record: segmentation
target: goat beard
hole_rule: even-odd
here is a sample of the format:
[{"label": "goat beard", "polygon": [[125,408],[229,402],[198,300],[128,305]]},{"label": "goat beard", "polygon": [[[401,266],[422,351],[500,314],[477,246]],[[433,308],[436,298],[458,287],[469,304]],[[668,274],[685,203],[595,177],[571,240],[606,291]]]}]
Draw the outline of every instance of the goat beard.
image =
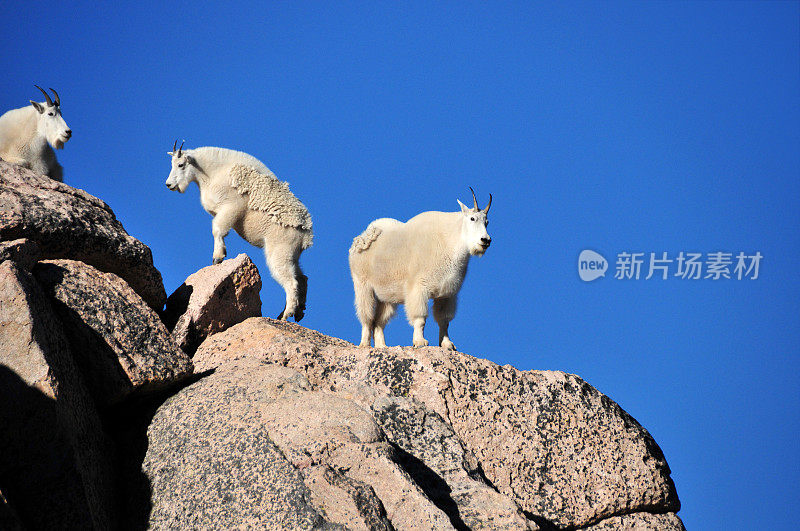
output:
[{"label": "goat beard", "polygon": [[64,145],[64,143],[62,140],[58,139],[56,139],[53,145],[56,149],[63,149]]}]

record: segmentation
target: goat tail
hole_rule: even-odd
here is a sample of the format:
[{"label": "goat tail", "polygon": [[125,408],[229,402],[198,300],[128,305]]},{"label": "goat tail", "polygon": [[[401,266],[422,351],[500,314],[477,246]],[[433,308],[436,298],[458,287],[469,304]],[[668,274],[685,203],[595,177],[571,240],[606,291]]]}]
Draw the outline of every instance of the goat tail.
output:
[{"label": "goat tail", "polygon": [[381,218],[371,222],[365,230],[358,236],[354,239],[349,251],[351,254],[364,252],[376,241],[383,231],[393,225],[402,224],[400,221],[390,218]]}]

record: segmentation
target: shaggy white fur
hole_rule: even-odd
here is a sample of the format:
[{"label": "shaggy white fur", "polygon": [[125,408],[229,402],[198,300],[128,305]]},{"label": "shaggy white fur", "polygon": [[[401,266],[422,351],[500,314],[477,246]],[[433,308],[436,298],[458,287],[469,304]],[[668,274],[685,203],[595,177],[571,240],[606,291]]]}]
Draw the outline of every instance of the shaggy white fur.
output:
[{"label": "shaggy white fur", "polygon": [[311,231],[312,227],[311,217],[305,205],[290,191],[288,183],[281,181],[270,171],[266,174],[254,168],[240,164],[236,164],[230,169],[231,183],[239,193],[248,195],[248,208],[261,211],[267,212],[275,216],[276,223],[286,226],[295,227]]},{"label": "shaggy white fur", "polygon": [[220,263],[226,255],[224,238],[232,228],[251,244],[264,249],[266,261],[273,278],[280,283],[286,293],[286,305],[279,318],[285,319],[293,315],[298,322],[304,316],[307,288],[307,278],[302,272],[299,263],[300,253],[312,245],[313,238],[311,217],[306,208],[290,191],[287,183],[280,181],[266,166],[253,156],[238,151],[214,147],[201,147],[197,149],[172,151],[172,169],[166,183],[170,189],[184,192],[191,182],[196,182],[200,189],[200,201],[205,210],[213,216],[212,233],[214,240],[213,263]]}]

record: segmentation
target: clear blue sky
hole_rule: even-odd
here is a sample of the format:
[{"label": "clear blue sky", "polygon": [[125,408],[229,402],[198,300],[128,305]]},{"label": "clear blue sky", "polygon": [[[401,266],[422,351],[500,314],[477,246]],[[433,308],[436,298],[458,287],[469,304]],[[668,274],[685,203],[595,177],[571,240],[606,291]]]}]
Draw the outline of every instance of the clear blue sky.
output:
[{"label": "clear blue sky", "polygon": [[[183,196],[164,187],[173,140],[186,138],[186,147],[216,145],[251,152],[287,182],[312,213],[317,243],[301,259],[310,281],[306,326],[355,342],[359,336],[347,261],[349,242],[378,216],[406,219],[423,210],[456,210],[473,185],[482,204],[494,194],[489,228],[494,244],[483,258],[472,260],[450,335],[462,351],[523,369],[553,369],[578,374],[619,403],[651,432],[668,458],[683,506],[680,514],[689,529],[793,529],[800,520],[799,466],[800,370],[800,43],[798,2],[520,2],[371,2],[190,3],[6,2],[0,3],[0,105],[3,111],[41,98],[33,83],[57,89],[74,136],[59,155],[67,182],[107,201],[130,233],[151,247],[169,294],[191,273],[212,262],[211,217],[202,210],[195,185]],[[619,252],[667,253],[672,259],[680,252],[763,254],[757,280],[615,280],[614,263]],[[264,314],[275,317],[282,308],[282,292],[268,276],[262,253],[232,234],[227,239],[229,256],[248,252],[265,277]],[[607,276],[587,284],[578,277],[577,258],[582,249],[595,249],[613,263]],[[401,314],[386,330],[389,344],[410,344],[411,330]],[[436,323],[428,323],[426,337],[436,340]]]}]

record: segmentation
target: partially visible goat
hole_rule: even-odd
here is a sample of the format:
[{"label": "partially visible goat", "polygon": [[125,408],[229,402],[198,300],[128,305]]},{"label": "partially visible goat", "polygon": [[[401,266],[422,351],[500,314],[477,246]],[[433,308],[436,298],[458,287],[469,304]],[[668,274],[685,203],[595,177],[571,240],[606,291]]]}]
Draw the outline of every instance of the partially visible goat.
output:
[{"label": "partially visible goat", "polygon": [[264,250],[268,267],[272,276],[286,291],[286,306],[277,319],[288,319],[291,315],[299,322],[304,316],[307,291],[307,278],[300,269],[299,258],[302,251],[311,246],[313,237],[311,217],[306,208],[290,191],[287,183],[281,181],[259,160],[243,152],[214,147],[201,147],[189,150],[176,149],[177,140],[171,153],[172,169],[166,182],[167,188],[183,193],[192,181],[199,185],[201,205],[213,216],[212,233],[214,239],[213,264],[219,264],[226,256],[224,238],[232,228],[249,243]]},{"label": "partially visible goat", "polygon": [[35,86],[44,94],[46,102],[29,101],[32,105],[8,111],[0,117],[0,158],[27,168],[58,181],[63,181],[63,168],[57,161],[53,148],[62,149],[65,143],[71,138],[72,132],[65,122],[61,114],[60,99],[56,91],[52,89],[54,100],[41,87]]},{"label": "partially visible goat", "polygon": [[449,323],[455,315],[457,295],[465,277],[469,258],[473,255],[482,256],[492,242],[486,230],[491,199],[484,209],[479,209],[473,190],[474,208],[468,208],[458,200],[461,212],[423,212],[404,223],[390,218],[383,218],[373,221],[362,234],[355,238],[349,252],[349,262],[354,285],[356,313],[362,326],[360,346],[369,346],[373,336],[376,347],[385,347],[384,327],[394,314],[398,304],[404,304],[408,320],[413,328],[413,346],[418,347],[429,345],[422,335],[428,312],[428,300],[433,298],[433,314],[439,326],[439,344],[445,349],[456,350],[448,335]]}]

